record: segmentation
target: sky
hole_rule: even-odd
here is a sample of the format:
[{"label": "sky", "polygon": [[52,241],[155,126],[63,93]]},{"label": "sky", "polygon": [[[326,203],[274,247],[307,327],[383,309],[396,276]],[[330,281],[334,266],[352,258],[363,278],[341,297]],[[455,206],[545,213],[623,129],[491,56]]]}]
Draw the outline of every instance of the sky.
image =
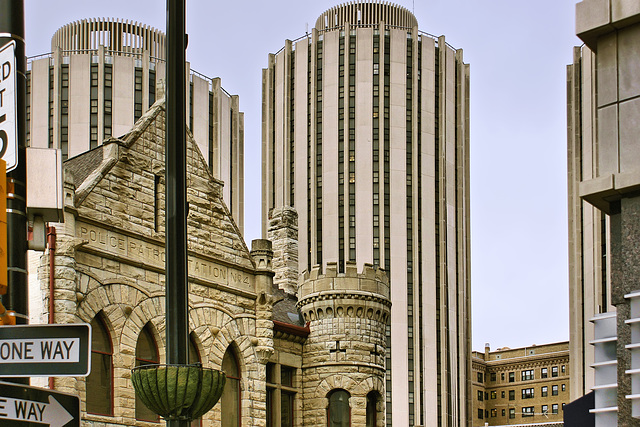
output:
[{"label": "sky", "polygon": [[[463,51],[464,61],[470,65],[470,111],[472,271],[472,299],[473,349],[482,351],[486,342],[494,349],[507,346],[512,348],[569,340],[567,194],[566,165],[566,65],[572,62],[572,48],[582,43],[575,35],[575,0],[395,0],[416,15],[420,30],[437,36],[444,35],[449,44]],[[209,77],[220,77],[224,90],[239,97],[245,125],[245,240],[249,243],[261,235],[261,70],[267,66],[268,54],[277,52],[287,39],[295,40],[313,27],[322,12],[345,1],[337,0],[187,0],[188,61],[193,69]],[[162,0],[113,0],[105,1],[69,0],[25,0],[25,34],[27,57],[50,52],[51,37],[58,28],[70,22],[86,18],[108,17],[140,22],[164,31],[166,26],[166,2]]]}]

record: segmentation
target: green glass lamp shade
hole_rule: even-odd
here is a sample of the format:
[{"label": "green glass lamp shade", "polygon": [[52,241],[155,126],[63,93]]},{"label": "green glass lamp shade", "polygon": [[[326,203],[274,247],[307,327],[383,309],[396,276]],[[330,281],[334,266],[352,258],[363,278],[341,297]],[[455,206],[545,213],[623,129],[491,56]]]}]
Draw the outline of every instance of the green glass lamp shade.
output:
[{"label": "green glass lamp shade", "polygon": [[208,368],[204,368],[200,363],[190,365],[144,365],[132,369],[132,382],[137,395],[148,408],[167,420],[194,420],[208,412],[218,401],[222,393],[226,378],[223,372]]}]

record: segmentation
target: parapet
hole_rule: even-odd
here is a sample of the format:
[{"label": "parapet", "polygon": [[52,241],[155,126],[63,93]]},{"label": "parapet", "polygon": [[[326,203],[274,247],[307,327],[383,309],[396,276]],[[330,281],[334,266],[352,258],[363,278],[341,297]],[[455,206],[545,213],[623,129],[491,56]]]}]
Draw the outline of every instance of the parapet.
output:
[{"label": "parapet", "polygon": [[323,31],[342,27],[348,22],[351,26],[362,27],[375,27],[379,25],[382,20],[387,26],[405,28],[409,29],[418,26],[417,20],[413,14],[404,7],[390,3],[391,2],[376,0],[378,1],[354,1],[336,6],[331,8],[326,11],[317,19],[315,28],[319,31]]},{"label": "parapet", "polygon": [[337,263],[331,262],[326,265],[326,272],[323,273],[321,265],[316,265],[309,271],[305,271],[300,275],[299,280],[298,296],[300,300],[311,296],[329,293],[368,293],[373,294],[384,299],[390,299],[390,293],[389,280],[384,269],[368,264],[364,264],[362,273],[358,273],[356,263],[352,262],[347,262],[345,266],[345,273],[338,273]]}]

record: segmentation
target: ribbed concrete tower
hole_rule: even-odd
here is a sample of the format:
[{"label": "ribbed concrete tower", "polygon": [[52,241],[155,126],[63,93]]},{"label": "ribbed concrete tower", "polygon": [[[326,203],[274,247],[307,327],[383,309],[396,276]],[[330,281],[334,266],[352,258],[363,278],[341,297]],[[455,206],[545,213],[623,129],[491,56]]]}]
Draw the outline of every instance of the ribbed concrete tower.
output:
[{"label": "ribbed concrete tower", "polygon": [[[120,136],[130,131],[134,124],[164,93],[166,40],[163,32],[137,22],[109,19],[85,19],[64,25],[52,36],[51,53],[29,58],[27,77],[27,141],[30,147],[61,149],[63,159],[74,157],[98,146],[106,139]],[[244,223],[244,175],[243,162],[244,140],[244,117],[239,108],[239,96],[228,94],[221,86],[219,78],[208,78],[192,71],[187,63],[188,72],[186,112],[185,120],[197,143],[203,157],[215,177],[224,181],[224,199],[241,231]]]},{"label": "ribbed concrete tower", "polygon": [[[338,273],[336,263],[328,263],[325,275],[318,266],[301,275],[298,307],[309,326],[310,333],[305,344],[303,355],[303,398],[305,402],[303,413],[303,426],[320,427],[347,424],[335,423],[340,414],[331,414],[330,396],[334,393],[344,391],[350,410],[351,426],[382,427],[384,418],[385,371],[384,367],[386,322],[390,314],[389,283],[383,270],[365,264],[362,274],[358,274],[355,263],[347,262],[346,273]],[[327,423],[327,414],[334,422]]]},{"label": "ribbed concrete tower", "polygon": [[401,427],[422,425],[437,426],[470,425],[470,346],[471,340],[470,313],[469,148],[469,67],[463,61],[462,52],[446,44],[444,37],[435,38],[419,30],[416,18],[406,9],[390,3],[357,1],[331,8],[320,16],[311,32],[294,42],[287,40],[283,49],[269,56],[268,66],[263,72],[263,237],[267,236],[269,213],[289,205],[298,212],[298,247],[300,271],[335,263],[338,274],[344,273],[348,262],[355,262],[359,270],[367,263],[385,268],[390,277],[392,308],[387,328],[386,376],[387,424]]}]

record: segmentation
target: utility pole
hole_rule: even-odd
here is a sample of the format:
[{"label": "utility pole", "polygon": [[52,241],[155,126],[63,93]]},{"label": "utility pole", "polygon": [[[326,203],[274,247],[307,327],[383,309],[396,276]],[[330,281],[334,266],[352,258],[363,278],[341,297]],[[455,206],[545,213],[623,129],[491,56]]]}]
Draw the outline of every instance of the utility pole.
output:
[{"label": "utility pole", "polygon": [[[9,70],[15,78],[15,101],[1,96],[0,101],[6,108],[8,102],[15,103],[15,116],[16,130],[14,138],[9,137],[2,144],[3,159],[7,162],[7,216],[7,253],[8,287],[7,292],[2,298],[4,306],[15,313],[17,324],[28,324],[27,242],[26,171],[26,67],[24,32],[24,0],[0,0],[0,49],[11,42],[15,43],[15,70]],[[0,64],[3,69],[0,78],[7,75],[5,64]],[[7,124],[10,119],[5,117],[3,121]],[[13,162],[7,158],[10,154],[13,158]],[[12,162],[15,166],[11,167]]]},{"label": "utility pole", "polygon": [[[188,282],[187,259],[187,213],[186,190],[186,143],[185,58],[186,52],[185,13],[186,9],[185,0],[167,0],[167,57],[166,74],[167,78],[166,95],[165,150],[166,174],[166,204],[165,211],[166,221],[165,234],[166,254],[165,275],[166,295],[166,356],[167,364],[177,364],[184,365],[188,363]],[[190,422],[179,420],[173,421],[167,420],[167,427],[188,427]]]}]

